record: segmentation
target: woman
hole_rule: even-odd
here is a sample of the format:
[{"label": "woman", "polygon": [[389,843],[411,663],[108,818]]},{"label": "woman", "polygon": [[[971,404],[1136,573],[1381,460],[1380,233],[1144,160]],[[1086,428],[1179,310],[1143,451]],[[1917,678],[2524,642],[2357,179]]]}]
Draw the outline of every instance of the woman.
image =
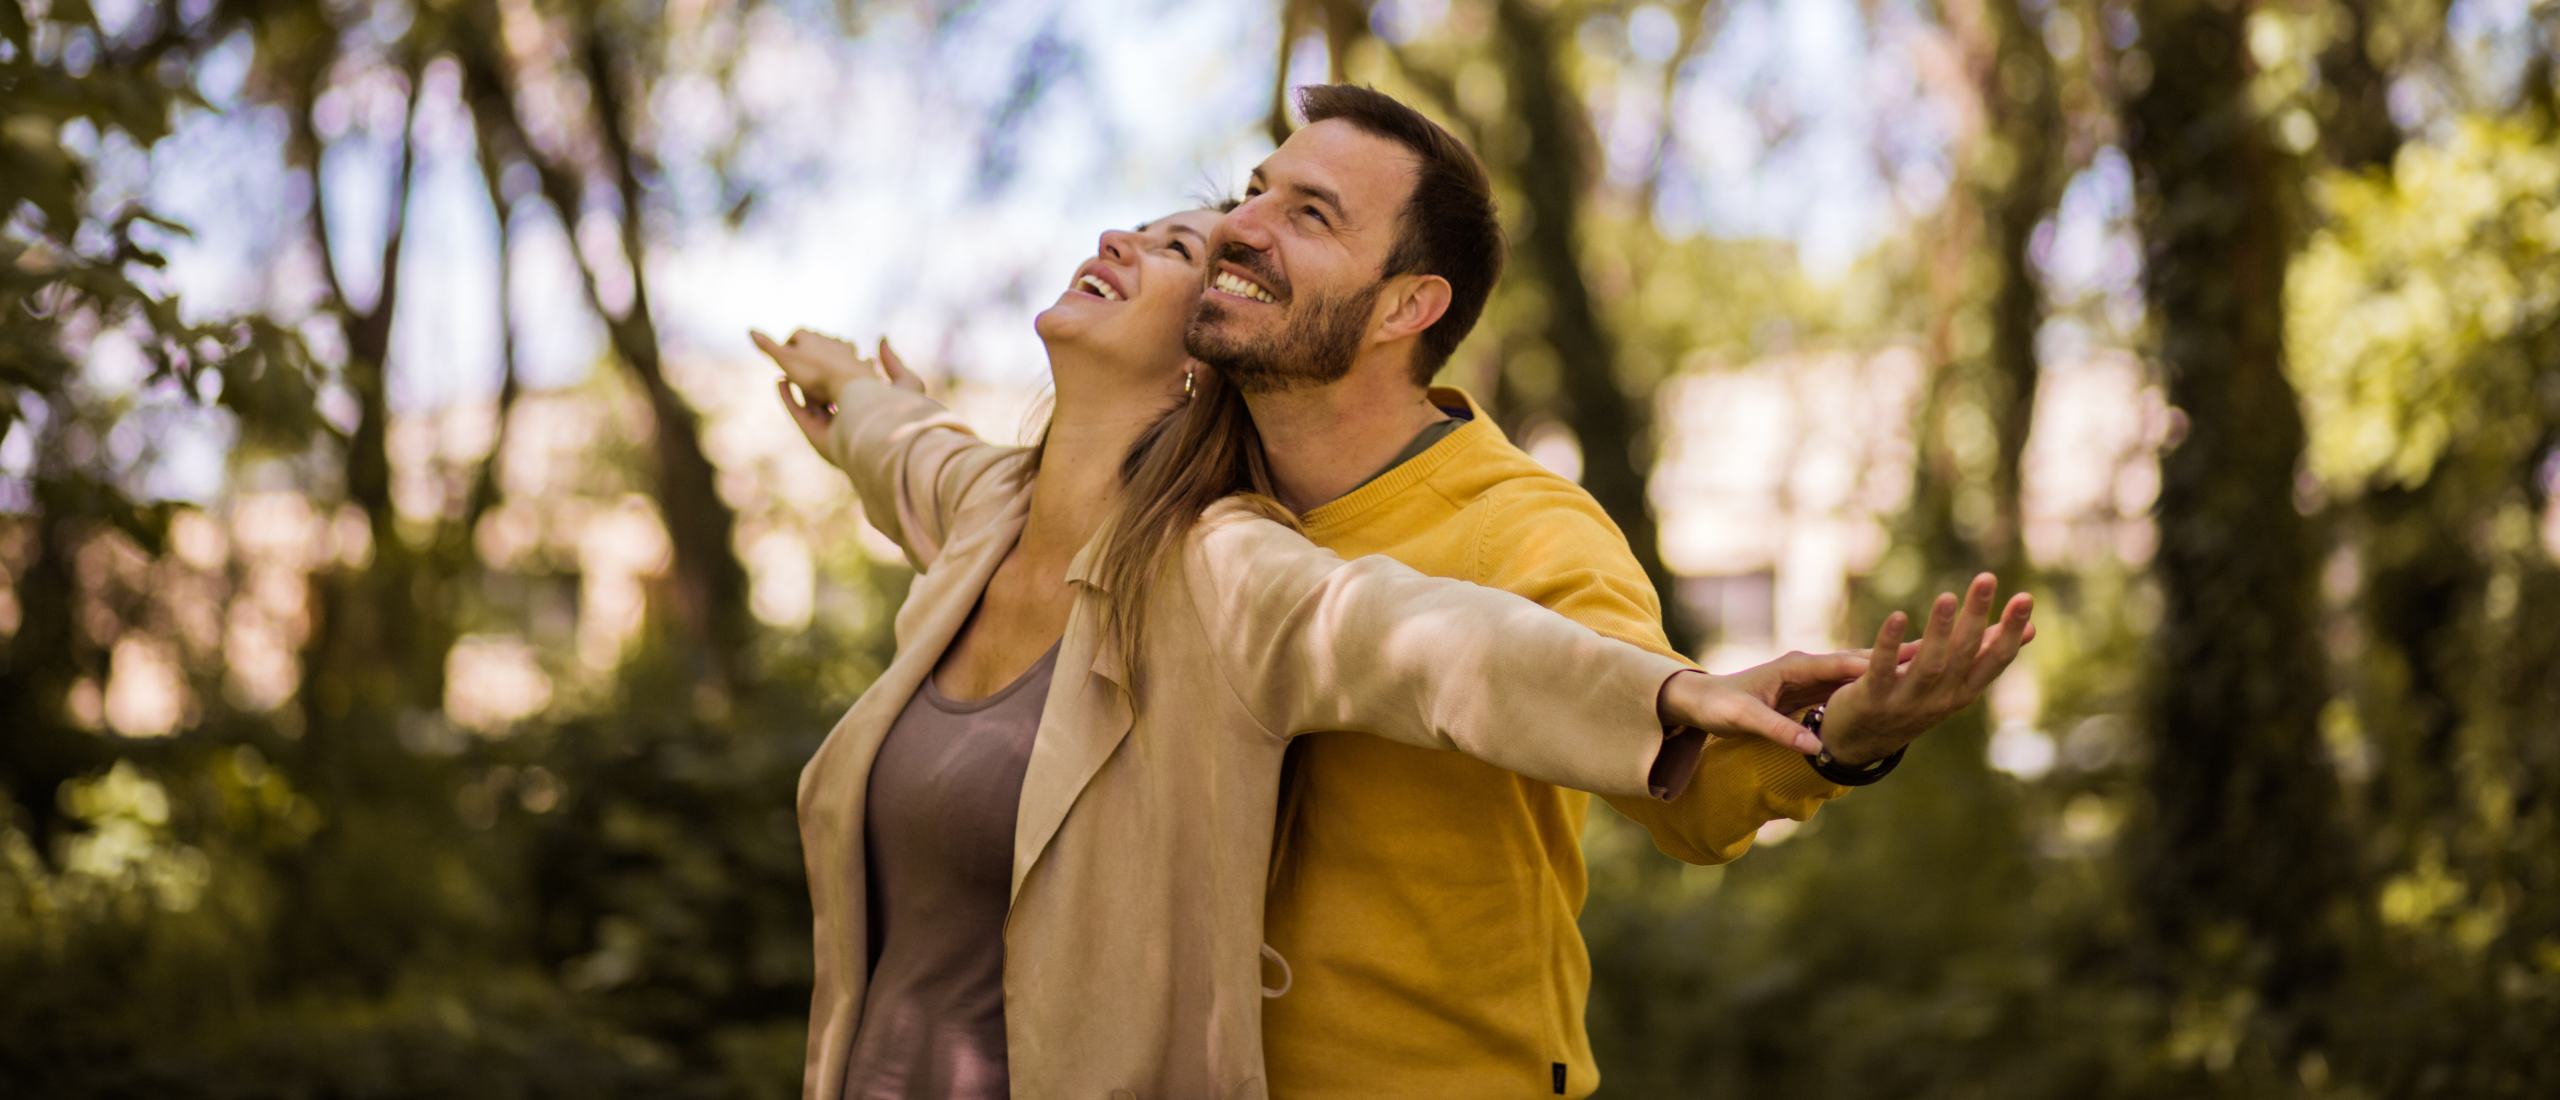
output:
[{"label": "woman", "polygon": [[1807,706],[1866,667],[1857,655],[1798,659],[1785,678],[1810,686],[1803,699],[1778,699],[1779,671],[1737,683],[1607,639],[1508,593],[1422,576],[1382,557],[1346,563],[1300,538],[1274,503],[1235,490],[1268,487],[1241,403],[1210,374],[1189,369],[1180,334],[1202,282],[1207,210],[1112,234],[1038,323],[1055,378],[1055,412],[1033,448],[988,447],[840,343],[799,334],[789,346],[755,338],[785,368],[784,401],[809,439],[853,476],[874,522],[906,548],[921,572],[897,618],[898,654],[803,772],[799,807],[816,911],[818,966],[805,1091],[811,1097],[1262,1097],[1259,1014],[1269,990],[1261,986],[1261,901],[1283,748],[1296,733],[1343,728],[1473,754],[1512,771],[1590,791],[1672,797],[1685,782],[1700,736],[1665,737],[1666,724],[1812,740],[1768,705]]}]

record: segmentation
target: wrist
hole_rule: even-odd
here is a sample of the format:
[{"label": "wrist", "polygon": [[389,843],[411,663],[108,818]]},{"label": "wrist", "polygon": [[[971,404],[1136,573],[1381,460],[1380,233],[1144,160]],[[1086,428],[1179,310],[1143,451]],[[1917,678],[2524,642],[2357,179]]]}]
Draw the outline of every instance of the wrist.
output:
[{"label": "wrist", "polygon": [[1892,754],[1884,751],[1876,751],[1873,747],[1826,736],[1824,740],[1825,750],[1833,760],[1851,767],[1864,767]]},{"label": "wrist", "polygon": [[1854,714],[1833,713],[1827,703],[1809,708],[1798,720],[1816,733],[1831,759],[1852,767],[1862,767],[1890,755],[1893,750],[1880,748],[1867,738],[1860,736],[1859,724]]},{"label": "wrist", "polygon": [[1691,694],[1702,691],[1713,677],[1701,670],[1685,668],[1675,672],[1663,682],[1657,694],[1657,717],[1665,727],[1686,726],[1691,724],[1687,716],[1699,710]]},{"label": "wrist", "polygon": [[1808,765],[1826,780],[1845,786],[1861,786],[1877,782],[1897,767],[1905,751],[1899,748],[1887,754],[1860,754],[1854,756],[1838,751],[1836,730],[1826,732],[1823,706],[1816,706],[1806,713],[1802,723],[1822,740],[1823,746],[1819,752],[1806,754]]}]

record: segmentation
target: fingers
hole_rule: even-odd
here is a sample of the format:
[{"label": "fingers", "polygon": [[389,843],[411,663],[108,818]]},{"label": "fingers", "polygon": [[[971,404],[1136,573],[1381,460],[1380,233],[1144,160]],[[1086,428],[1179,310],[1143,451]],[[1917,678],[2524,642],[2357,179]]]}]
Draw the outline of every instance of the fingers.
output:
[{"label": "fingers", "polygon": [[1901,661],[1910,659],[1917,654],[1917,643],[1906,646],[1902,640],[1908,625],[1908,619],[1902,612],[1896,611],[1889,614],[1879,630],[1875,644],[1869,651],[1869,666],[1866,675],[1876,681],[1879,687],[1891,685],[1898,674],[1898,667]]},{"label": "fingers", "polygon": [[2001,641],[2013,639],[2019,645],[2023,645],[2030,631],[2033,600],[2030,594],[2021,592],[2014,595],[2003,610],[2002,617],[1984,632],[1978,653],[1987,654]]},{"label": "fingers", "polygon": [[1933,603],[1928,623],[1921,637],[1921,647],[1912,659],[1910,673],[1925,683],[1935,682],[1949,663],[1949,639],[1953,632],[1959,602],[1953,594],[1941,593]]},{"label": "fingers", "polygon": [[1667,726],[1684,726],[1721,736],[1755,735],[1803,752],[1819,751],[1821,742],[1811,732],[1773,709],[1752,682],[1771,680],[1774,663],[1731,676],[1717,676],[1689,669],[1673,675],[1663,686],[1657,698],[1657,715]]},{"label": "fingers", "polygon": [[[818,372],[799,348],[789,343],[778,343],[761,331],[751,330],[750,337],[757,347],[777,364],[792,383],[801,386],[804,392],[810,391],[819,380]],[[797,341],[803,334],[795,332],[790,340]]]},{"label": "fingers", "polygon": [[878,343],[878,362],[882,374],[892,385],[917,393],[924,393],[926,388],[922,379],[907,368],[902,359],[895,351],[885,335]]},{"label": "fingers", "polygon": [[1870,667],[1868,651],[1848,651],[1828,654],[1791,653],[1774,662],[1783,685],[1790,687],[1805,684],[1824,684],[1845,682],[1856,678]]},{"label": "fingers", "polygon": [[1867,651],[1849,651],[1822,655],[1791,654],[1773,663],[1777,682],[1773,690],[1757,694],[1782,714],[1794,714],[1827,701],[1844,686],[1856,680],[1870,665]]},{"label": "fingers", "polygon": [[[1922,644],[1916,641],[1906,641],[1901,643],[1895,656],[1896,666],[1906,664],[1916,656]],[[1871,660],[1876,651],[1872,648],[1841,651],[1858,659],[1863,664]]]},{"label": "fingers", "polygon": [[1977,694],[2009,667],[2024,644],[2033,637],[2031,617],[2034,600],[2028,593],[2018,593],[2009,603],[1999,624],[1985,638],[1981,650],[1966,678],[1968,692]]},{"label": "fingers", "polygon": [[777,389],[787,410],[795,420],[806,425],[814,424],[822,428],[833,420],[833,413],[826,407],[807,403],[788,378],[776,380]]},{"label": "fingers", "polygon": [[1991,616],[1992,602],[1996,598],[1997,578],[1988,572],[1976,576],[1968,586],[1950,638],[1948,651],[1950,671],[1961,669],[1983,647],[1983,635]]},{"label": "fingers", "polygon": [[1822,747],[1822,741],[1809,730],[1772,709],[1756,704],[1732,707],[1723,716],[1725,729],[1736,729],[1763,737],[1775,743],[1801,753],[1818,753]]},{"label": "fingers", "polygon": [[787,412],[805,437],[813,446],[817,446],[831,428],[833,416],[821,409],[810,408],[795,399],[791,383],[787,380],[777,380],[776,387]]}]

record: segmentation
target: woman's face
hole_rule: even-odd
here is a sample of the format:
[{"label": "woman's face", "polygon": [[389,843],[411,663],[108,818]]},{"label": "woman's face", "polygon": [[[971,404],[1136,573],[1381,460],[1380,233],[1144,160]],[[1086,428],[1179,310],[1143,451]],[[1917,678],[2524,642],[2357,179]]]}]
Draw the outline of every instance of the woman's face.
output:
[{"label": "woman's face", "polygon": [[1178,378],[1189,361],[1182,338],[1203,285],[1207,234],[1218,218],[1214,211],[1193,210],[1164,217],[1130,231],[1110,230],[1101,235],[1097,254],[1077,269],[1066,292],[1037,318],[1037,331],[1049,345],[1076,344],[1103,350],[1109,359],[1150,375]]}]

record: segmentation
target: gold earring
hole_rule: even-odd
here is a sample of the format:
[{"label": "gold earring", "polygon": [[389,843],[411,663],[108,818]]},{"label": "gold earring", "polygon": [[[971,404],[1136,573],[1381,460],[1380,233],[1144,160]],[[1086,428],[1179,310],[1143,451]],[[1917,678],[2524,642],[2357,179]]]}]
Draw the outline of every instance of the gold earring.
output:
[{"label": "gold earring", "polygon": [[1194,372],[1196,368],[1186,368],[1185,383],[1183,392],[1187,401],[1194,395]]}]

